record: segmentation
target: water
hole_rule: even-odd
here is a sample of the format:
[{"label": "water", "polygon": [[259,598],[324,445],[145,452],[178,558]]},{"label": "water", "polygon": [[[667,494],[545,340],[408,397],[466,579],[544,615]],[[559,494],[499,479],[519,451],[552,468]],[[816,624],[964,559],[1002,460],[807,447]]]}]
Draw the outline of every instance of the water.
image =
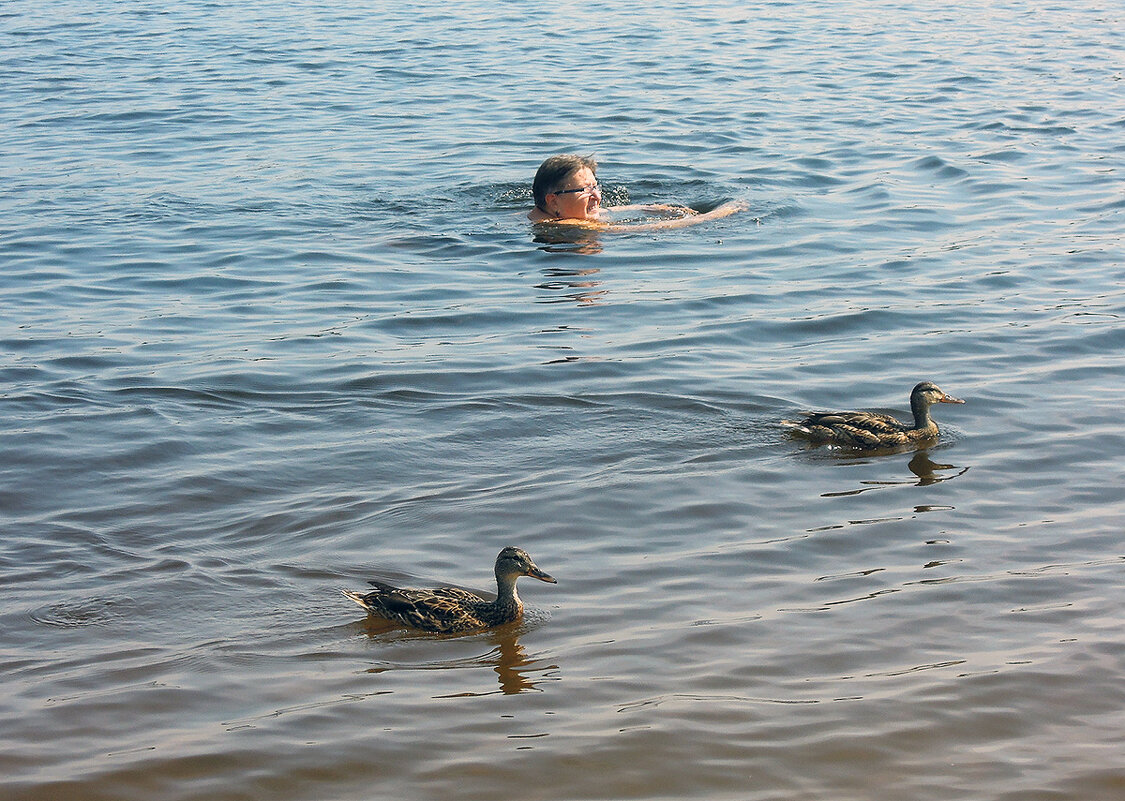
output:
[{"label": "water", "polygon": [[[1125,793],[1121,388],[1125,377],[1122,26],[1117,5],[957,2],[937,10],[902,2],[485,4],[68,2],[45,5],[13,0],[0,9],[0,422],[0,581],[2,585],[0,796],[12,799],[495,799],[1120,799]],[[506,544],[522,545],[560,584],[520,583],[533,615],[520,627],[454,638],[412,634],[368,619],[336,591],[375,578],[489,588],[492,558]],[[619,202],[749,203],[749,212],[689,230],[538,241],[523,218],[538,161],[563,150],[596,154],[606,191]],[[943,438],[930,450],[858,458],[789,440],[775,424],[803,408],[873,408],[905,414],[910,386],[925,378],[968,402],[935,410]]]}]

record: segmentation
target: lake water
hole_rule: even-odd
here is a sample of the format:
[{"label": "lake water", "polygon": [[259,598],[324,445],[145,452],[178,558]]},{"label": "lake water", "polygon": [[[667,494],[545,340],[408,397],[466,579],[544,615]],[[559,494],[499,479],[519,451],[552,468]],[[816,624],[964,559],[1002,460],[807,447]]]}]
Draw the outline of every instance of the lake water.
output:
[{"label": "lake water", "polygon": [[[6,799],[612,799],[1117,801],[1125,796],[1125,427],[1125,25],[1118,2],[716,2],[458,3],[7,0],[0,8],[0,632],[0,796]],[[371,578],[489,589],[495,552],[508,543],[524,547],[559,584],[521,581],[528,620],[494,632],[442,638],[384,626],[338,594]],[[594,153],[608,197],[617,202],[748,203],[748,212],[689,229],[540,241],[524,219],[536,165],[554,152]],[[926,378],[968,403],[935,409],[942,439],[930,449],[859,457],[790,440],[777,423],[804,408],[870,408],[907,415],[909,387]]]}]

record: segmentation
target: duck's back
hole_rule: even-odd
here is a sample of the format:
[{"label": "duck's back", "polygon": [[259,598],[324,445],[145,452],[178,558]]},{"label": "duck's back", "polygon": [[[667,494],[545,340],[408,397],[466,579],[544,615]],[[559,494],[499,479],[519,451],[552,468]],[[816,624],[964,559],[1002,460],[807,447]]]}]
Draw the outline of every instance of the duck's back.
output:
[{"label": "duck's back", "polygon": [[871,412],[853,411],[851,412],[822,412],[809,414],[802,423],[804,426],[830,428],[842,426],[878,433],[891,433],[905,431],[907,427],[891,415]]},{"label": "duck's back", "polygon": [[912,429],[890,415],[871,412],[826,412],[810,414],[794,428],[805,433],[812,441],[831,442],[851,447],[868,449],[908,444],[936,434],[936,425],[933,431],[926,429]]},{"label": "duck's back", "polygon": [[415,628],[441,633],[461,632],[489,625],[485,614],[490,607],[489,602],[470,592],[455,587],[444,587],[432,589],[405,589],[375,581],[370,581],[375,589],[361,597],[364,606],[379,615]]}]

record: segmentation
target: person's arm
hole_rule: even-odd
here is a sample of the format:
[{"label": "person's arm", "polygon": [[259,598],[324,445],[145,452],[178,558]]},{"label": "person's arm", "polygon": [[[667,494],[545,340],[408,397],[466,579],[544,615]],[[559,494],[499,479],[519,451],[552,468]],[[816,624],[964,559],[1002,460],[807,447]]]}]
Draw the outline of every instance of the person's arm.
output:
[{"label": "person's arm", "polygon": [[638,211],[661,212],[673,212],[681,214],[696,214],[697,212],[684,205],[676,204],[633,204],[618,206],[608,207],[608,211]]},{"label": "person's arm", "polygon": [[[602,230],[618,232],[659,230],[680,228],[708,221],[724,218],[747,208],[746,204],[741,201],[728,201],[705,213],[692,213],[682,217],[642,223],[624,224],[606,224]],[[671,210],[680,210],[684,207],[668,206],[638,206],[637,208],[649,209],[660,208]],[[631,207],[613,207],[618,210]]]}]

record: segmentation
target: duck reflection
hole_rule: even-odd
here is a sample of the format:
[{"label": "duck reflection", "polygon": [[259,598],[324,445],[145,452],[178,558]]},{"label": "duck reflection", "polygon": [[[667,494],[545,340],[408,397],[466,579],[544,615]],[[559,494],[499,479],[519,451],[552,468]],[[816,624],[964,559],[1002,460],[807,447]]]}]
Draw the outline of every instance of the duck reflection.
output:
[{"label": "duck reflection", "polygon": [[[919,451],[911,459],[908,464],[908,468],[918,479],[916,486],[927,486],[956,478],[968,472],[968,467],[959,468],[955,465],[936,463],[930,458],[927,451]],[[938,470],[957,470],[955,474],[942,476],[937,474]]]},{"label": "duck reflection", "polygon": [[517,635],[497,637],[496,647],[489,656],[495,657],[493,669],[497,673],[501,694],[512,695],[537,689],[537,683],[546,680],[554,680],[558,677],[543,675],[550,671],[558,671],[558,665],[548,664],[543,660],[528,657],[525,647],[519,644]]},{"label": "duck reflection", "polygon": [[[542,691],[540,685],[547,681],[558,681],[558,665],[529,655],[524,646],[519,643],[519,637],[525,627],[514,624],[489,631],[485,636],[492,647],[487,651],[477,656],[429,662],[384,664],[368,668],[367,672],[376,674],[394,670],[461,670],[474,668],[489,667],[495,672],[499,686],[498,690],[476,692],[472,691],[457,693],[456,697],[470,697],[497,694],[512,695],[532,691]],[[449,635],[438,635],[407,631],[385,621],[370,618],[361,623],[366,634],[374,639],[392,639],[400,642],[404,639],[455,639]]]},{"label": "duck reflection", "polygon": [[[968,471],[970,467],[959,467],[953,464],[937,463],[930,458],[928,450],[922,450],[913,454],[907,465],[908,470],[913,474],[914,478],[902,480],[866,480],[859,482],[865,486],[859,489],[822,493],[822,497],[840,497],[856,495],[883,487],[894,486],[928,486],[960,477]],[[938,471],[957,471],[945,476]]]}]

